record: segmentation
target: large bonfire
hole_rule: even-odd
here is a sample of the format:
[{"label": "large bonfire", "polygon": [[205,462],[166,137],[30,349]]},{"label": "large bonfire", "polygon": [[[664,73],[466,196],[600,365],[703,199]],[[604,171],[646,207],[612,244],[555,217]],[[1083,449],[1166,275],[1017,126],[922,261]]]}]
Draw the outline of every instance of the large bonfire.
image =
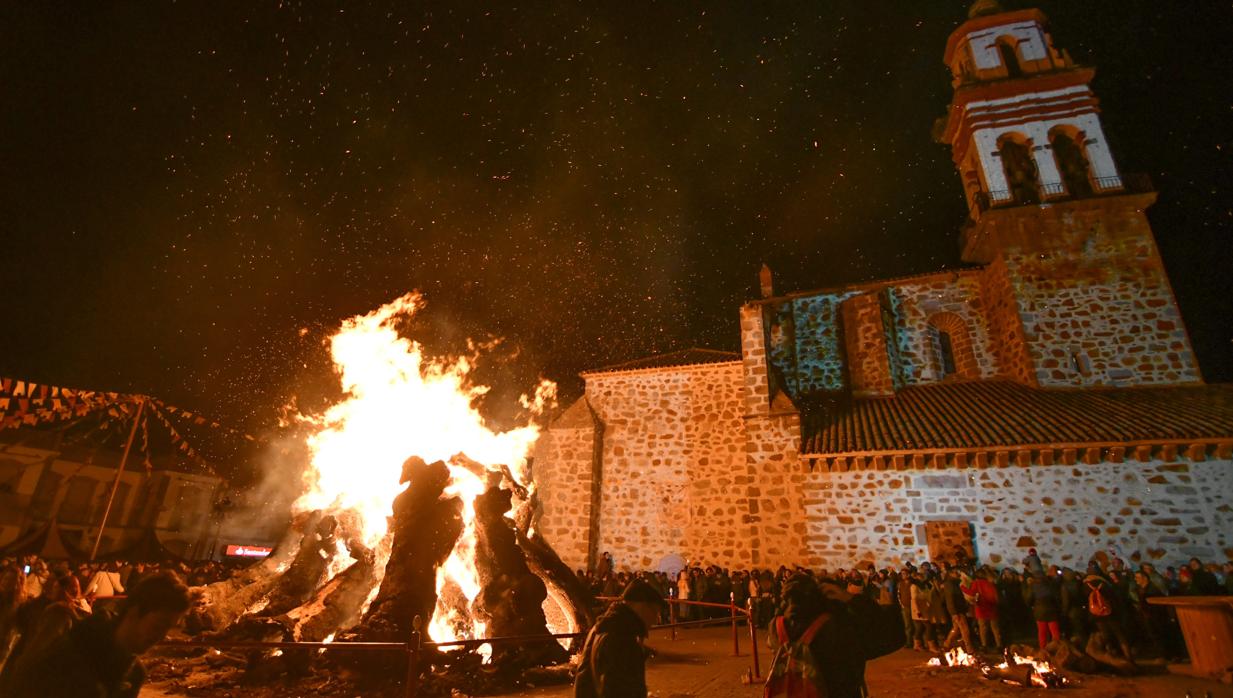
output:
[{"label": "large bonfire", "polygon": [[[373,312],[347,320],[329,342],[344,397],[319,416],[302,416],[310,459],[305,475],[306,492],[295,503],[296,527],[272,557],[244,574],[202,590],[197,625],[232,639],[408,641],[421,626],[428,632],[425,641],[439,643],[495,637],[577,632],[590,621],[587,595],[549,546],[533,531],[534,494],[527,458],[540,430],[533,422],[504,431],[490,429],[475,404],[488,390],[469,378],[477,356],[432,360],[419,344],[399,335],[397,326],[424,307],[420,295],[407,294]],[[424,662],[439,667],[488,665],[484,673],[514,675],[530,667],[562,662],[567,656],[561,644],[530,642],[515,645],[444,647]],[[556,389],[546,380],[521,401],[531,417],[539,414]],[[264,659],[284,656],[270,651]]]}]

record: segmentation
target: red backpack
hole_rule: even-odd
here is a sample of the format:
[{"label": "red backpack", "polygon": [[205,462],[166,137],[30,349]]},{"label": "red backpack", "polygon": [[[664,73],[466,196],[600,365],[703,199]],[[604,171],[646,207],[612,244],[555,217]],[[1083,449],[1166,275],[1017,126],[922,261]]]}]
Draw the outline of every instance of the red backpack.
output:
[{"label": "red backpack", "polygon": [[817,666],[809,646],[820,629],[830,618],[830,614],[822,613],[795,642],[791,641],[786,630],[783,617],[779,616],[775,619],[774,628],[779,644],[771,664],[764,692],[764,698],[826,698],[825,689],[820,682]]},{"label": "red backpack", "polygon": [[1090,586],[1091,591],[1089,595],[1088,604],[1089,611],[1093,616],[1100,617],[1106,617],[1112,615],[1113,610],[1101,590],[1100,585]]}]

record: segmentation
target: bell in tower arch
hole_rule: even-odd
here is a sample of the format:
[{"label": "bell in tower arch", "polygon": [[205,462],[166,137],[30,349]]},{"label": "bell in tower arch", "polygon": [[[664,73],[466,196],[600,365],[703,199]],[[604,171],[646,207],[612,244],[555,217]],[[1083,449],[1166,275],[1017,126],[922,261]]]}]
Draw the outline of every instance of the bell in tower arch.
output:
[{"label": "bell in tower arch", "polygon": [[999,139],[999,150],[1008,187],[1009,199],[1020,204],[1039,203],[1039,186],[1038,171],[1028,142],[1008,134]]}]

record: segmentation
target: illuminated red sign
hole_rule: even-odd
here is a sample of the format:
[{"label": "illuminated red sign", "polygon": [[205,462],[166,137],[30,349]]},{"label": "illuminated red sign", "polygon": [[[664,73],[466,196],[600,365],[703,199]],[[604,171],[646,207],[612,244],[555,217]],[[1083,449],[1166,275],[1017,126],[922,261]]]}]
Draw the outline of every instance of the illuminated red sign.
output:
[{"label": "illuminated red sign", "polygon": [[227,556],[238,557],[265,557],[271,554],[272,548],[268,547],[239,545],[227,545],[225,553]]}]

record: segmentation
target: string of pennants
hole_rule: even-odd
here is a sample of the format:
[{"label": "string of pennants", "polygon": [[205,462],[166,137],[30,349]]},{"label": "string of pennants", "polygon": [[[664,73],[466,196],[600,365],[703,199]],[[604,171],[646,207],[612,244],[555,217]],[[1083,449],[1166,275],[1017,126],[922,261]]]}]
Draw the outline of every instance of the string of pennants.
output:
[{"label": "string of pennants", "polygon": [[176,415],[184,419],[189,420],[194,424],[199,426],[207,425],[214,429],[220,430],[249,441],[257,440],[251,435],[223,426],[219,422],[210,420],[199,413],[195,413],[167,404],[161,400],[156,398],[152,398],[151,403],[171,414]]},{"label": "string of pennants", "polygon": [[[155,400],[150,400],[146,405],[148,409],[167,430],[171,438],[172,445],[179,451],[196,464],[203,467],[212,474],[216,474],[214,470],[176,429],[165,415],[158,408]],[[148,435],[148,418],[143,418],[142,430],[143,434],[143,451],[146,455],[146,466],[148,470],[151,466],[149,462]]]},{"label": "string of pennants", "polygon": [[0,378],[0,429],[14,428],[83,417],[98,409],[132,401],[134,396],[113,392],[79,390],[7,378]]},{"label": "string of pennants", "polygon": [[58,422],[78,421],[95,413],[101,416],[100,424],[70,441],[75,442],[94,436],[119,422],[129,422],[139,401],[146,401],[139,428],[140,434],[140,451],[147,472],[151,472],[149,413],[167,430],[173,448],[195,464],[216,475],[213,468],[176,428],[167,413],[196,425],[218,430],[249,441],[256,441],[253,436],[227,427],[200,414],[168,404],[159,399],[126,393],[79,390],[9,378],[0,378],[0,430]]}]

